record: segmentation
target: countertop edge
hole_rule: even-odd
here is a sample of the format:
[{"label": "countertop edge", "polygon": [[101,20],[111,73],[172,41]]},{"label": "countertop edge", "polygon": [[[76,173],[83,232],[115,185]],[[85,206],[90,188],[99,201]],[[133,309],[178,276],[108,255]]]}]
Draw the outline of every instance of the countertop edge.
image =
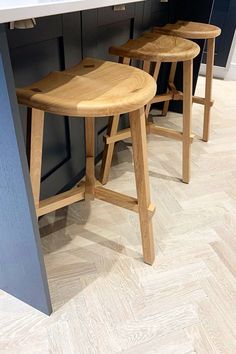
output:
[{"label": "countertop edge", "polygon": [[116,5],[125,4],[145,1],[143,0],[101,0],[103,1],[95,0],[79,0],[81,1],[61,2],[63,3],[42,4],[30,6],[17,7],[10,9],[0,10],[0,23],[5,23],[13,21],[21,20],[29,18],[35,18],[54,15],[73,12],[86,10],[100,8],[108,6]]}]

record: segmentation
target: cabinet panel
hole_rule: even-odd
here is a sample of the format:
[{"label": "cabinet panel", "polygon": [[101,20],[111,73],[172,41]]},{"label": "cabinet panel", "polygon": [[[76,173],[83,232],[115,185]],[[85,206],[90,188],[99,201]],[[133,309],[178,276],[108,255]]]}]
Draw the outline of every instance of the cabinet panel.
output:
[{"label": "cabinet panel", "polygon": [[[51,16],[53,17],[48,17],[36,19],[36,26],[30,29],[24,30],[19,29],[9,30],[7,34],[8,38],[11,48],[18,47],[31,44],[31,43],[40,42],[54,38],[58,38],[58,37],[62,36],[62,16]],[[50,29],[50,31],[47,30]]]},{"label": "cabinet panel", "polygon": [[215,0],[215,4],[213,8],[212,18],[211,19],[211,23],[218,26],[223,30],[221,36],[216,39],[216,48],[215,65],[222,67],[226,67],[231,47],[236,27],[236,4],[235,0]]},{"label": "cabinet panel", "polygon": [[135,10],[135,4],[133,3],[131,4],[126,4],[118,10],[115,6],[111,6],[103,8],[98,9],[97,12],[97,25],[100,26],[113,23],[120,22],[125,21],[123,20],[134,18]]},{"label": "cabinet panel", "polygon": [[[37,24],[34,29],[20,30],[8,30],[8,39],[16,87],[20,87],[41,79],[51,71],[56,70],[62,70],[71,65],[75,64],[81,60],[81,29],[80,14],[70,14],[62,16],[55,16],[48,18],[37,19]],[[68,117],[56,117],[47,113],[45,121],[42,174],[42,184],[41,197],[44,198],[50,195],[54,195],[64,187],[78,172],[84,168],[84,157],[78,155],[77,151],[81,152],[81,147],[84,143],[83,137],[84,133],[84,127],[83,120],[68,119]],[[27,111],[25,107],[20,106],[20,110],[25,140],[26,142],[27,126]],[[78,133],[76,137],[71,134],[71,129],[76,130],[77,128]],[[77,140],[82,130],[82,134],[81,141]],[[72,33],[71,23],[74,27]]]}]

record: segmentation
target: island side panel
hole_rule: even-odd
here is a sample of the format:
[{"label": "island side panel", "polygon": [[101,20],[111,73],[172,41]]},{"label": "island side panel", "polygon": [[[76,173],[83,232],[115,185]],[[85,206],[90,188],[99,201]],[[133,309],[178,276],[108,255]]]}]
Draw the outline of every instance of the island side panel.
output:
[{"label": "island side panel", "polygon": [[41,251],[38,227],[33,200],[23,138],[15,92],[15,88],[6,38],[4,26],[0,24],[0,127],[0,201],[0,288],[42,312],[49,315],[52,311],[48,286],[44,263]]}]

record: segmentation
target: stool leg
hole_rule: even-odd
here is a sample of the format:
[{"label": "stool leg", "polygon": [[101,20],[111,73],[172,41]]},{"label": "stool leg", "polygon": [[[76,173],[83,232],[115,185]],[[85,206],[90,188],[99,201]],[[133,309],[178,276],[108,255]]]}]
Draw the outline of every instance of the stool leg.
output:
[{"label": "stool leg", "polygon": [[[177,66],[177,62],[174,62],[171,64],[171,68],[169,77],[168,84],[173,84],[174,82]],[[169,109],[170,101],[165,101],[164,104],[162,114],[164,116],[168,115],[167,114]],[[169,90],[169,88],[167,91],[168,94]]]},{"label": "stool leg", "polygon": [[30,173],[32,188],[33,195],[36,209],[40,208],[39,207],[40,197],[41,170],[42,166],[42,156],[43,142],[44,120],[44,112],[36,109],[32,109],[31,114],[31,133],[30,156]]},{"label": "stool leg", "polygon": [[[153,79],[154,77],[155,81],[157,81],[159,74],[161,66],[161,62],[157,62],[156,61],[153,75]],[[147,121],[148,119],[151,107],[151,103],[148,103],[146,106],[145,112],[146,116]],[[149,64],[149,69],[147,65],[147,63],[146,65],[144,61],[144,66],[143,70],[149,73],[150,71],[150,61]],[[144,69],[148,69],[148,71],[147,71]]]},{"label": "stool leg", "polygon": [[145,61],[147,60],[143,61],[143,71],[147,72],[149,74],[150,73],[150,69],[151,63],[150,61]]},{"label": "stool leg", "polygon": [[131,58],[125,57],[119,57],[118,63],[119,62],[121,64],[130,65],[131,61]]},{"label": "stool leg", "polygon": [[203,138],[203,141],[207,142],[209,140],[210,124],[211,103],[212,97],[212,90],[213,70],[214,63],[215,45],[215,38],[211,38],[213,39],[208,39],[207,48],[207,54],[206,75],[206,82],[205,95],[204,116]]},{"label": "stool leg", "polygon": [[[107,144],[106,142],[105,147],[103,154],[103,157],[100,175],[100,181],[103,185],[107,183],[108,181],[111,166],[115,143],[111,143]],[[120,116],[118,115],[111,118],[110,118],[107,131],[108,136],[112,136],[116,135],[118,129],[119,121]]]},{"label": "stool leg", "polygon": [[191,153],[191,132],[192,110],[192,91],[193,69],[193,60],[183,62],[183,120],[183,159],[182,163],[183,167],[183,183],[189,183],[190,179],[190,175]]},{"label": "stool leg", "polygon": [[148,208],[149,208],[150,204],[150,194],[149,181],[147,161],[147,151],[146,130],[144,109],[143,109],[130,113],[130,125],[132,138],[133,148],[134,164],[136,183],[138,200],[139,210],[140,226],[141,230],[143,251],[144,262],[151,265],[153,264],[155,257],[153,234],[152,223]]},{"label": "stool leg", "polygon": [[86,172],[85,193],[85,198],[91,200],[95,199],[94,198],[95,188],[95,175],[94,158],[95,152],[94,154],[95,136],[94,132],[95,128],[95,118],[93,117],[86,117],[85,120],[85,127],[86,149]]},{"label": "stool leg", "polygon": [[[100,181],[104,186],[108,181],[112,160],[115,144],[116,143],[112,143],[108,144],[105,144],[105,146],[103,156],[101,169],[100,174]],[[116,135],[118,130],[119,120],[120,116],[118,115],[110,118],[107,130],[107,135],[110,137]],[[119,63],[123,64],[130,65],[131,59],[126,57],[119,57]]]}]

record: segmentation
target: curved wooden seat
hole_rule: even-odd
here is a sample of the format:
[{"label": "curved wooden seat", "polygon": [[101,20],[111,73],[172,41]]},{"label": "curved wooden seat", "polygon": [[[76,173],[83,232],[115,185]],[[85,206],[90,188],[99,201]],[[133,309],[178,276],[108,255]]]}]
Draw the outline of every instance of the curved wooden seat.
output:
[{"label": "curved wooden seat", "polygon": [[173,36],[170,36],[157,33],[144,33],[142,36],[134,40],[130,40],[122,46],[116,47],[111,47],[109,51],[111,54],[120,56],[121,57],[135,58],[147,61],[162,62],[170,62],[185,61],[190,60],[194,58],[199,54],[200,50],[198,45],[188,40]]},{"label": "curved wooden seat", "polygon": [[[156,82],[151,76],[139,69],[102,60],[88,58],[72,68],[61,72],[53,72],[43,79],[27,87],[17,90],[18,102],[28,106],[28,115],[31,136],[30,143],[30,174],[33,194],[36,211],[38,217],[84,199],[98,199],[138,213],[139,215],[142,240],[144,263],[153,264],[155,257],[152,223],[151,219],[155,211],[155,207],[150,200],[150,194],[147,163],[147,150],[145,116],[144,107],[156,94]],[[42,160],[45,112],[55,113],[60,116],[73,116],[84,117],[85,125],[86,174],[85,181],[73,189],[40,201]],[[133,141],[133,155],[137,194],[137,199],[105,188],[96,180],[95,171],[95,117],[101,117],[113,115],[118,116],[123,113],[129,113],[130,129]]]},{"label": "curved wooden seat", "polygon": [[[206,72],[206,76],[205,97],[194,97],[193,99],[195,103],[204,104],[204,118],[203,137],[203,141],[209,141],[210,124],[210,120],[211,108],[213,104],[212,95],[212,88],[213,70],[215,54],[215,43],[216,37],[220,36],[222,30],[218,27],[210,24],[194,22],[186,21],[178,21],[174,24],[168,24],[163,27],[154,27],[153,29],[154,33],[169,35],[175,35],[182,38],[193,39],[202,39],[207,40],[207,53]],[[168,110],[168,102],[165,107],[164,112],[166,114]]]},{"label": "curved wooden seat", "polygon": [[[190,179],[191,145],[192,141],[191,126],[192,86],[192,80],[193,60],[200,52],[200,47],[195,43],[189,40],[174,36],[165,35],[160,33],[147,32],[135,40],[130,40],[124,44],[118,47],[114,46],[109,49],[111,54],[119,56],[119,61],[125,64],[130,64],[131,59],[138,59],[142,63],[143,71],[151,74],[157,82],[162,62],[172,63],[167,93],[162,94],[157,94],[146,106],[147,132],[181,141],[183,146],[182,152],[183,158],[182,168],[183,182],[189,183]],[[148,122],[151,105],[154,103],[164,102],[164,108],[172,100],[183,100],[183,127],[182,131],[178,131],[164,127],[159,126],[154,122]],[[104,153],[100,179],[103,185],[108,181],[109,174],[115,142],[127,138],[131,136],[129,129],[117,132],[118,129],[119,117],[115,116],[109,125],[108,134],[105,138],[106,148]],[[183,62],[183,92],[177,90],[174,83],[176,67],[178,62]]]},{"label": "curved wooden seat", "polygon": [[177,21],[176,23],[172,24],[168,24],[163,27],[154,27],[154,32],[158,31],[157,32],[170,35],[176,35],[183,38],[194,39],[206,39],[219,37],[221,33],[221,29],[218,27],[214,25],[203,23],[194,22],[186,21]]},{"label": "curved wooden seat", "polygon": [[85,58],[81,63],[70,69],[62,72],[53,72],[43,79],[24,88],[17,89],[17,95],[19,103],[48,112],[61,115],[89,117],[96,117],[107,116],[131,112],[136,110],[145,105],[152,99],[156,91],[156,82],[150,75],[138,69],[107,61],[89,58]]}]

